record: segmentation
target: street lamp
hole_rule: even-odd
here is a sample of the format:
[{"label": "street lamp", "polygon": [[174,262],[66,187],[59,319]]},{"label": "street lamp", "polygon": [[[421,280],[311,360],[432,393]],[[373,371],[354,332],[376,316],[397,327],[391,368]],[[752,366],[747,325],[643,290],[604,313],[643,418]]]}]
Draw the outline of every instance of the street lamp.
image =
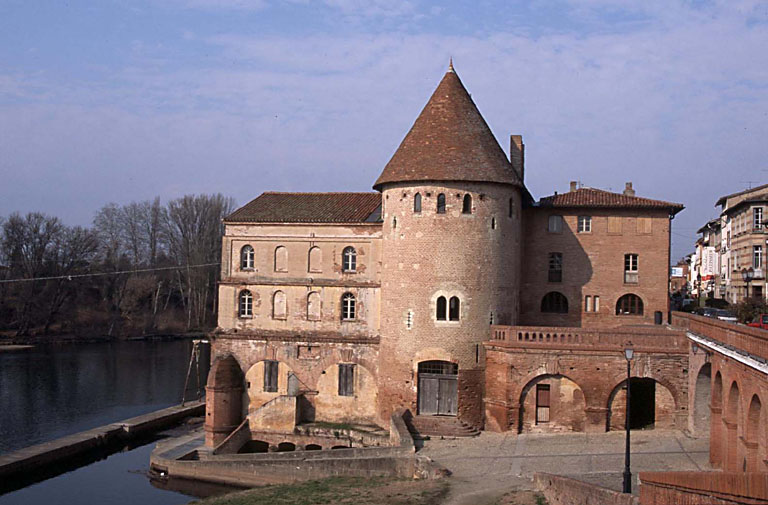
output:
[{"label": "street lamp", "polygon": [[625,467],[623,475],[623,493],[631,493],[631,482],[630,459],[630,401],[631,397],[630,380],[631,373],[630,368],[631,361],[633,357],[633,349],[631,345],[624,349],[624,353],[627,363],[627,381],[626,404],[626,414],[625,423],[626,435],[625,458]]},{"label": "street lamp", "polygon": [[741,269],[742,278],[746,285],[746,299],[749,299],[749,285],[754,277],[754,269],[751,267],[747,269],[745,268]]}]

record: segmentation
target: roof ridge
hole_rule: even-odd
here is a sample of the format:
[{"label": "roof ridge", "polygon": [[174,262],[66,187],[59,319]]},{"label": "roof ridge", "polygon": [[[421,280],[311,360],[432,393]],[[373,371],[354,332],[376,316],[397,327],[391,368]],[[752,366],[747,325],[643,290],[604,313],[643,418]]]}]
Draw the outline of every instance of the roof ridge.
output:
[{"label": "roof ridge", "polygon": [[291,195],[289,194],[298,195],[330,195],[353,194],[379,194],[375,191],[348,191],[350,192],[342,191],[316,192],[306,192],[284,191],[265,191],[261,194],[268,194]]}]

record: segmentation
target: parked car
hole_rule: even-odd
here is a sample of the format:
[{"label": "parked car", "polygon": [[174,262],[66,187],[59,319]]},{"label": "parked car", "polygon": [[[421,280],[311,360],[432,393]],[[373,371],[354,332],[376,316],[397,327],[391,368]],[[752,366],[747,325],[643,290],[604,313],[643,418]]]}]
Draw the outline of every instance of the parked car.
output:
[{"label": "parked car", "polygon": [[739,318],[733,313],[727,310],[723,309],[715,309],[715,315],[711,316],[723,321],[737,323]]},{"label": "parked car", "polygon": [[694,310],[694,314],[695,314],[708,317],[716,317],[716,313],[717,309],[710,307],[700,307]]},{"label": "parked car", "polygon": [[768,314],[762,314],[756,319],[757,320],[747,324],[749,325],[747,326],[762,328],[760,329],[768,330]]}]

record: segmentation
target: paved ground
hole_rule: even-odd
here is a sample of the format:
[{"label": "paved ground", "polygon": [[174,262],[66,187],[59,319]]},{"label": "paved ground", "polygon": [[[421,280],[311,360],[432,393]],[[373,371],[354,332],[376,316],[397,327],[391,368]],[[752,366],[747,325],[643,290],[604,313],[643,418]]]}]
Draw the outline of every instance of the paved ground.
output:
[{"label": "paved ground", "polygon": [[[455,505],[491,503],[509,489],[526,489],[532,487],[531,478],[534,472],[544,472],[567,476],[621,491],[625,441],[623,432],[592,434],[559,434],[553,435],[531,434],[518,435],[483,432],[477,438],[427,441],[420,452],[447,467],[452,473],[451,495],[446,503]],[[636,475],[638,471],[697,470],[711,470],[708,461],[708,439],[693,439],[678,431],[632,431],[631,468],[633,475],[633,491],[637,491]]]}]

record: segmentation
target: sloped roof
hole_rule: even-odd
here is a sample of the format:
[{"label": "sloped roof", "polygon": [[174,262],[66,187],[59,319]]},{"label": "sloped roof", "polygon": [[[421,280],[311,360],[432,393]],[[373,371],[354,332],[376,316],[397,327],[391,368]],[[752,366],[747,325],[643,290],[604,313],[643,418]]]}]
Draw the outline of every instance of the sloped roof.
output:
[{"label": "sloped roof", "polygon": [[362,223],[367,222],[374,223],[380,221],[381,194],[376,192],[354,193],[301,193],[265,192],[244,206],[238,209],[224,219],[225,222],[279,223]]},{"label": "sloped roof", "polygon": [[413,125],[373,186],[378,191],[384,184],[396,182],[450,181],[494,182],[521,185],[521,181],[456,73],[451,66]]},{"label": "sloped roof", "polygon": [[734,193],[729,195],[722,196],[716,203],[715,206],[724,205],[728,199],[741,195],[748,193],[761,191],[764,190],[768,190],[768,184],[764,184],[764,185]]},{"label": "sloped roof", "polygon": [[604,208],[621,208],[668,209],[674,213],[680,212],[684,208],[682,204],[625,195],[592,188],[582,188],[562,194],[557,194],[541,198],[539,202],[539,207],[581,207]]}]

